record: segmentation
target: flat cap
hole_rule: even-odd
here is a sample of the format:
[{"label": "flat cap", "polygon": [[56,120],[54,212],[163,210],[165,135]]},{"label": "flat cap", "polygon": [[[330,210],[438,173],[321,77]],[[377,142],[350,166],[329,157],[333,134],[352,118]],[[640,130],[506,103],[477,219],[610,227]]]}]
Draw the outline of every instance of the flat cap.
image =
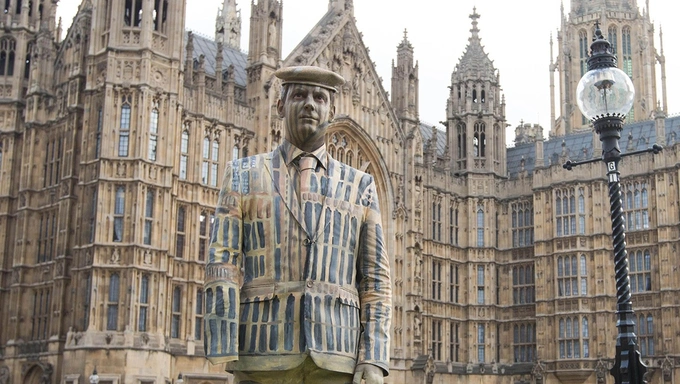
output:
[{"label": "flat cap", "polygon": [[291,84],[301,84],[318,86],[337,92],[339,86],[345,85],[345,79],[337,73],[315,66],[295,66],[291,67],[280,68],[273,74],[282,80],[282,85]]}]

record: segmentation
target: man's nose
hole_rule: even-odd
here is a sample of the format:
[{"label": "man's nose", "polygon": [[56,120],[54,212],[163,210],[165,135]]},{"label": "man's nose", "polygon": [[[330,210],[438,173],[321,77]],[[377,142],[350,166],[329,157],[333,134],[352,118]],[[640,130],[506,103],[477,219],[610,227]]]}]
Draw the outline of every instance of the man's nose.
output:
[{"label": "man's nose", "polygon": [[314,110],[315,108],[313,96],[310,95],[306,97],[305,101],[304,108],[308,110]]}]

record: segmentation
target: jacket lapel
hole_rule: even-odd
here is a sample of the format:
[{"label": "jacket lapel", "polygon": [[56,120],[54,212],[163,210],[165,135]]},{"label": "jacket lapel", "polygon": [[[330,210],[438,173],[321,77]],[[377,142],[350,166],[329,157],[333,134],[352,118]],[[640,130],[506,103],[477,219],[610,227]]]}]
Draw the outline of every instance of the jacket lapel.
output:
[{"label": "jacket lapel", "polygon": [[273,187],[280,196],[283,202],[295,220],[305,229],[303,214],[300,209],[300,205],[296,194],[293,190],[293,181],[289,177],[287,168],[284,160],[279,148],[277,147],[274,151],[268,154],[264,163],[266,169],[271,178]]}]

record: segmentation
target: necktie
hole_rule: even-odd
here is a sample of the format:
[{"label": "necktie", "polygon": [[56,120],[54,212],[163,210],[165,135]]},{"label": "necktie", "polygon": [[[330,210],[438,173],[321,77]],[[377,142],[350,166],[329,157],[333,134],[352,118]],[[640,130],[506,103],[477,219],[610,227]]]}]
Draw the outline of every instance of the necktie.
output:
[{"label": "necktie", "polygon": [[301,206],[301,208],[304,212],[304,206],[302,202],[302,197],[304,192],[309,192],[312,180],[311,181],[312,176],[317,164],[317,159],[312,156],[304,156],[299,159],[299,167],[300,173],[299,177],[298,200]]}]

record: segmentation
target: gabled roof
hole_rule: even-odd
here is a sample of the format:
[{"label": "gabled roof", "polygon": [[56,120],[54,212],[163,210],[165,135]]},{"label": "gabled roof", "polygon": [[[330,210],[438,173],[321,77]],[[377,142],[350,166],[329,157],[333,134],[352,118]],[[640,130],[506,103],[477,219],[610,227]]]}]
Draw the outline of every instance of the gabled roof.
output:
[{"label": "gabled roof", "polygon": [[[209,38],[193,32],[193,44],[194,48],[193,55],[196,60],[202,55],[204,55],[205,61],[205,68],[206,74],[215,75],[216,69],[216,63],[217,43],[213,40]],[[246,76],[247,54],[235,48],[225,46],[223,49],[223,63],[221,71],[226,70],[230,65],[234,65],[234,78],[236,85],[246,87]],[[188,37],[188,30],[185,34],[185,49],[184,56],[186,57],[186,44]]]},{"label": "gabled roof", "polygon": [[[578,161],[590,159],[600,156],[600,154],[593,154],[593,131],[586,131],[572,134],[567,136],[551,138],[543,143],[544,160],[542,166],[546,167],[557,164],[562,165],[562,159],[568,159],[572,161]],[[646,149],[657,143],[655,124],[654,120],[625,124],[619,142],[622,153]],[[530,143],[507,149],[508,172],[510,177],[516,177],[522,169],[522,160],[524,160],[524,169],[530,174],[536,167],[536,144]],[[666,136],[665,141],[669,147],[680,140],[680,115],[665,119]]]}]

